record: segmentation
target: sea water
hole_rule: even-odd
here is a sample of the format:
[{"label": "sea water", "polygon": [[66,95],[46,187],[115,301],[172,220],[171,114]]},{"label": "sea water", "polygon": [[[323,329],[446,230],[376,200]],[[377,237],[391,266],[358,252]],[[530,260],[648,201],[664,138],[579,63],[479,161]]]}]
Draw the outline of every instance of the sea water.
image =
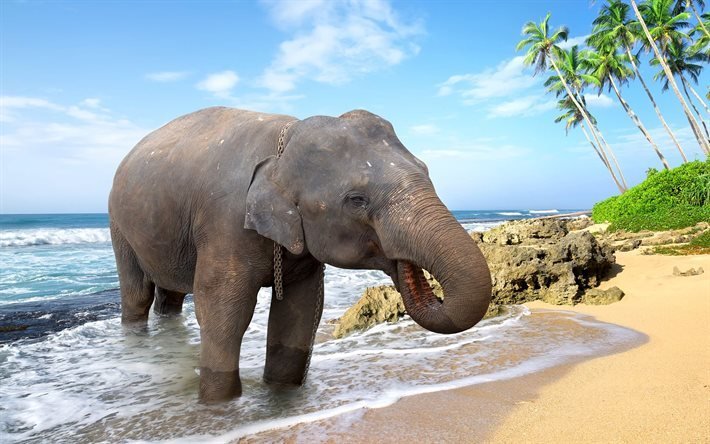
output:
[{"label": "sea water", "polygon": [[[125,332],[120,324],[118,285],[106,214],[93,215],[0,215],[0,441],[55,442],[82,442],[140,440],[223,441],[270,429],[390,404],[400,397],[518,376],[582,357],[607,353],[638,340],[636,332],[565,312],[532,312],[521,306],[510,306],[503,315],[483,321],[469,331],[454,335],[438,335],[423,330],[408,318],[396,324],[384,324],[339,340],[331,338],[329,320],[335,319],[357,301],[366,287],[392,283],[383,272],[326,268],[324,311],[306,385],[292,390],[277,389],[262,383],[270,289],[260,291],[254,316],[243,342],[240,364],[243,397],[214,407],[198,404],[199,331],[191,298],[186,299],[183,315],[169,320],[151,316],[146,332]],[[484,230],[510,219],[525,219],[558,210],[459,211],[454,214],[468,230]]]}]

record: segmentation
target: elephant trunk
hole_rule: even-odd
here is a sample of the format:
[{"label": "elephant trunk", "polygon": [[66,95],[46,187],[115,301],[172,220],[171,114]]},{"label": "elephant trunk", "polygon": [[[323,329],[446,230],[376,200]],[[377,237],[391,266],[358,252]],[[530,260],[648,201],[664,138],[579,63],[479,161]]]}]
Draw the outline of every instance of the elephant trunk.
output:
[{"label": "elephant trunk", "polygon": [[[377,229],[386,256],[397,261],[397,272],[393,279],[402,296],[407,313],[420,325],[430,331],[446,334],[456,333],[469,329],[481,320],[487,311],[491,298],[491,275],[485,259],[474,241],[443,204],[433,191],[406,194],[403,199],[414,205],[395,205],[394,209],[380,219]],[[434,295],[421,269],[429,271],[442,286],[444,294],[443,303]]]}]

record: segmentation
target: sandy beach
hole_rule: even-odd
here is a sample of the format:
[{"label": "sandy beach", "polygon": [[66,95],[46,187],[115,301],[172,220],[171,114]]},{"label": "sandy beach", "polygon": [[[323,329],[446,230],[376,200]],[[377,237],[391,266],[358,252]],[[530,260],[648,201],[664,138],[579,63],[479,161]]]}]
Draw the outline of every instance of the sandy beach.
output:
[{"label": "sandy beach", "polygon": [[[363,411],[345,416],[306,424],[287,430],[273,431],[242,440],[248,442],[279,438],[289,442],[301,442],[305,436],[318,436],[325,442],[656,442],[710,442],[710,255],[684,256],[643,255],[636,250],[631,252],[616,252],[617,266],[600,288],[619,287],[627,294],[621,302],[604,306],[557,307],[538,302],[528,304],[532,310],[569,310],[592,316],[598,320],[627,327],[646,335],[646,341],[628,350],[546,370],[521,377],[447,391],[405,398],[388,407]],[[672,269],[677,266],[681,271],[702,266],[706,272],[696,276],[675,276]]]}]

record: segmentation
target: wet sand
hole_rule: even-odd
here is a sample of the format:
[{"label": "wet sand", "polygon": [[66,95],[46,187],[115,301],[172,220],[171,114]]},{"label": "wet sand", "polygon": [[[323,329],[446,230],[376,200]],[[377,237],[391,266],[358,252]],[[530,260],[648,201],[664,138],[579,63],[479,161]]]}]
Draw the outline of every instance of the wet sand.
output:
[{"label": "wet sand", "polygon": [[[628,327],[646,335],[647,342],[619,353],[556,367],[514,379],[486,383],[454,390],[407,397],[388,407],[368,410],[245,438],[242,442],[273,440],[291,442],[588,442],[710,442],[710,256],[644,256],[638,250],[627,253],[616,252],[617,266],[612,276],[600,288],[619,287],[627,294],[621,302],[606,306],[556,307],[537,302],[528,305],[534,310],[567,309],[592,316],[601,321]],[[701,265],[706,271],[703,275],[684,277],[672,275],[674,265],[683,271]]]}]

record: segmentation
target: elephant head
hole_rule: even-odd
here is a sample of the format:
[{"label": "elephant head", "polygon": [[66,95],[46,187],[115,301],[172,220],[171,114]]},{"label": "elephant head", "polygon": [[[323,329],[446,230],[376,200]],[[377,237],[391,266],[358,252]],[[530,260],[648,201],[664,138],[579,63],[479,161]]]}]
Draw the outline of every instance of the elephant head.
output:
[{"label": "elephant head", "polygon": [[[472,327],[485,315],[491,298],[491,277],[485,260],[475,243],[440,200],[429,177],[427,167],[402,145],[389,122],[367,111],[355,110],[336,118],[319,116],[297,122],[289,128],[285,150],[281,158],[271,157],[256,167],[248,194],[245,226],[284,246],[295,255],[309,253],[322,262],[343,268],[381,270],[389,275],[402,295],[407,312],[422,327],[438,333],[457,333]],[[442,285],[445,297],[442,303],[435,297],[421,270],[427,269]]]}]

